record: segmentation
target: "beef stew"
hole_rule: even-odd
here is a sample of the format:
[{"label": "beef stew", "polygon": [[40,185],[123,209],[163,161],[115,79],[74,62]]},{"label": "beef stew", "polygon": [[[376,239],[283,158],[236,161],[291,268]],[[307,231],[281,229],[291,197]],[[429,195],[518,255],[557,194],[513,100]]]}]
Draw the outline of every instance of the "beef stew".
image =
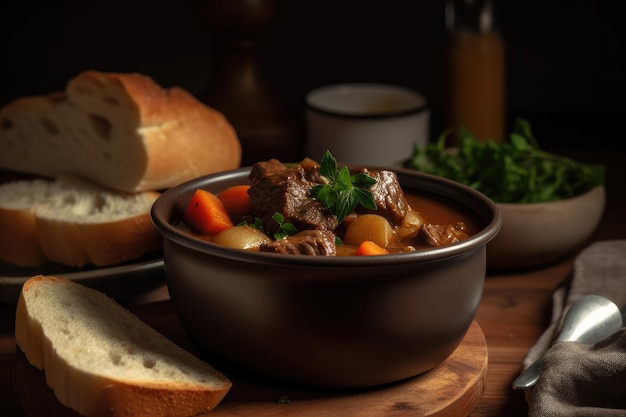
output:
[{"label": "beef stew", "polygon": [[229,239],[224,239],[218,234],[201,234],[183,217],[178,226],[204,239],[235,248],[275,253],[320,256],[349,256],[369,253],[360,248],[364,241],[382,249],[371,254],[408,252],[451,244],[467,238],[480,230],[479,222],[453,202],[425,193],[404,193],[393,170],[354,168],[348,175],[367,176],[370,186],[365,189],[371,199],[373,206],[356,205],[345,217],[336,215],[324,200],[312,191],[315,187],[328,185],[332,180],[322,174],[324,170],[318,163],[307,158],[297,165],[286,165],[275,159],[258,163],[253,166],[249,175],[250,183],[247,193],[250,212],[232,218],[234,230],[228,231]]}]

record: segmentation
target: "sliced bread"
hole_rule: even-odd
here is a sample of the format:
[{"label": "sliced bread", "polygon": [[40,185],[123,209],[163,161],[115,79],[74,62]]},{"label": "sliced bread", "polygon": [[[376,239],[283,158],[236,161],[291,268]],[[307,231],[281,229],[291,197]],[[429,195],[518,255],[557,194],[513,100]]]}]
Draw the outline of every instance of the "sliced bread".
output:
[{"label": "sliced bread", "polygon": [[108,189],[74,177],[63,176],[54,180],[34,179],[15,181],[0,185],[0,261],[20,266],[38,266],[49,261],[74,267],[81,267],[91,264],[98,266],[107,266],[138,258],[147,253],[159,250],[162,246],[162,239],[150,219],[150,210],[159,193],[152,191],[126,193]]},{"label": "sliced bread", "polygon": [[48,194],[52,189],[48,180],[21,180],[0,185],[0,261],[20,266],[36,266],[44,264],[47,260],[39,242],[35,216],[35,207],[52,197]]},{"label": "sliced bread", "polygon": [[63,174],[83,177],[104,186],[124,191],[162,190],[200,176],[239,167],[241,160],[241,146],[235,131],[223,114],[205,105],[188,92],[178,87],[163,89],[149,77],[138,73],[113,73],[86,71],[70,80],[65,91],[43,96],[19,98],[0,109],[0,168],[21,172],[53,177]]},{"label": "sliced bread", "polygon": [[46,276],[35,276],[25,282],[16,309],[15,335],[17,344],[31,364],[45,372],[46,384],[50,386],[61,403],[85,416],[168,417],[192,416],[212,410],[230,390],[232,383],[225,375],[168,339],[102,293],[66,279]]}]

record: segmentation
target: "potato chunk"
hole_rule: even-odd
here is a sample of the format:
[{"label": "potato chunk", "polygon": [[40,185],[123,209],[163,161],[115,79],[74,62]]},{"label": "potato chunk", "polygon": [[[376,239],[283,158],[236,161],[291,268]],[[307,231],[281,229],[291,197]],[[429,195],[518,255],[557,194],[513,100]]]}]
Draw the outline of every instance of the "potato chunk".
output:
[{"label": "potato chunk", "polygon": [[358,245],[362,242],[368,240],[372,241],[382,247],[387,247],[391,242],[394,235],[394,231],[393,227],[387,219],[382,216],[375,214],[364,214],[358,216],[355,220],[351,222],[346,231],[344,238],[346,243]]},{"label": "potato chunk", "polygon": [[245,225],[237,225],[221,232],[213,238],[213,242],[227,247],[241,249],[258,250],[263,243],[269,243],[271,240],[265,233],[253,227]]},{"label": "potato chunk", "polygon": [[422,217],[419,212],[410,209],[408,210],[404,219],[401,224],[396,231],[396,236],[400,239],[404,239],[417,236],[424,222]]}]

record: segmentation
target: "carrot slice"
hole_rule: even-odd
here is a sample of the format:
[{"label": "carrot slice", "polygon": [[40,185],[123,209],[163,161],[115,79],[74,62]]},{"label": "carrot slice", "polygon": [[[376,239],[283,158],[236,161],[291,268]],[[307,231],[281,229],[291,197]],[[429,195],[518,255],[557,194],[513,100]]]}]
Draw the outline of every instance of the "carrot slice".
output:
[{"label": "carrot slice", "polygon": [[218,197],[222,202],[227,212],[231,218],[239,218],[252,212],[252,208],[248,192],[250,185],[236,185],[225,189],[218,194]]},{"label": "carrot slice", "polygon": [[194,193],[184,213],[184,221],[198,233],[207,235],[216,234],[228,228],[233,227],[233,223],[220,199],[214,194],[205,190],[197,189]]},{"label": "carrot slice", "polygon": [[367,256],[384,255],[390,253],[386,249],[378,245],[372,241],[367,240],[362,242],[356,250],[355,255],[362,256]]}]

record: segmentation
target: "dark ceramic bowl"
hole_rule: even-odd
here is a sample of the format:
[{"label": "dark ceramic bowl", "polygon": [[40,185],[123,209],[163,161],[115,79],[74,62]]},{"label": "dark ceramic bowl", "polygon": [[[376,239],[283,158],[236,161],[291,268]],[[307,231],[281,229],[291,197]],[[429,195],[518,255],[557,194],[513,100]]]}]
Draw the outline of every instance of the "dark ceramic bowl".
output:
[{"label": "dark ceramic bowl", "polygon": [[444,247],[399,254],[371,257],[348,256],[332,257],[296,256],[234,250],[204,241],[174,227],[173,222],[180,217],[195,189],[202,188],[216,193],[232,185],[248,183],[249,167],[238,170],[199,178],[166,191],[154,204],[152,212],[153,222],[164,237],[164,259],[167,283],[174,308],[182,325],[197,348],[212,364],[289,382],[322,387],[366,387],[401,380],[427,371],[445,360],[459,345],[472,322],[481,299],[486,269],[486,245],[500,231],[501,216],[495,205],[481,193],[451,181],[411,171],[396,170],[400,183],[405,191],[431,193],[457,202],[475,215],[483,227],[481,231],[466,240]]}]

